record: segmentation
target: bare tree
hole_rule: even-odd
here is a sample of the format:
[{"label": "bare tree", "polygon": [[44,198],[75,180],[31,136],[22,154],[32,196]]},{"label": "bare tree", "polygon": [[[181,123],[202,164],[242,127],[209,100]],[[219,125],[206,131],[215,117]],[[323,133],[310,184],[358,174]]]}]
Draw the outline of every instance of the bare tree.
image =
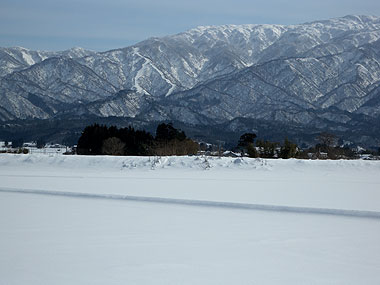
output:
[{"label": "bare tree", "polygon": [[337,137],[333,134],[325,132],[323,132],[319,134],[317,138],[321,145],[323,145],[329,148],[335,145],[337,141]]},{"label": "bare tree", "polygon": [[334,150],[334,146],[335,146],[337,141],[337,137],[333,134],[325,132],[323,132],[319,134],[317,138],[319,142],[319,144],[317,148],[319,153],[322,151],[325,151],[330,159],[332,159],[336,158],[336,154]]},{"label": "bare tree", "polygon": [[112,137],[105,140],[104,141],[102,147],[102,153],[108,155],[124,155],[125,151],[125,143],[123,143],[119,138],[115,137]]}]

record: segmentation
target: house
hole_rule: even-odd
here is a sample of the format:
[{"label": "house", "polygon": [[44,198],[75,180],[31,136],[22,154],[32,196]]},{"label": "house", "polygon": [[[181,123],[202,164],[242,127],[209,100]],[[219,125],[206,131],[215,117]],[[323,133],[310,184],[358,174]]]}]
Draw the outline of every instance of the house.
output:
[{"label": "house", "polygon": [[23,143],[23,147],[26,148],[35,148],[37,147],[37,143],[33,141],[31,142],[27,142]]},{"label": "house", "polygon": [[224,153],[223,151],[223,156],[226,157],[234,157],[232,158],[240,157],[241,155],[240,153],[236,153],[231,151],[225,151]]}]

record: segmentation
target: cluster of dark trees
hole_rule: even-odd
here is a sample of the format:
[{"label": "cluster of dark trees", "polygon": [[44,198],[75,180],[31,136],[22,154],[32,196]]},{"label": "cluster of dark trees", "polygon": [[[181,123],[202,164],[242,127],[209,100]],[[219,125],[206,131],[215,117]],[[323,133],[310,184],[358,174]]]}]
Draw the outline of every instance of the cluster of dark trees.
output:
[{"label": "cluster of dark trees", "polygon": [[118,128],[114,126],[108,127],[104,125],[94,124],[85,128],[78,141],[77,148],[77,153],[84,155],[133,155],[137,156],[150,155],[183,155],[196,154],[198,150],[198,144],[187,137],[184,132],[173,127],[171,123],[168,124],[162,123],[157,128],[155,137],[144,130],[136,130],[131,126],[124,128]]},{"label": "cluster of dark trees", "polygon": [[[297,158],[308,159],[312,158],[317,159],[357,159],[359,154],[350,147],[341,143],[334,134],[323,132],[316,137],[317,142],[315,146],[307,149],[300,149],[297,145],[286,138],[282,144],[265,140],[256,139],[256,134],[252,133],[245,133],[240,138],[237,146],[237,150],[251,157],[272,158]],[[366,154],[376,155],[377,153],[373,151],[365,151]]]},{"label": "cluster of dark trees", "polygon": [[[184,132],[173,127],[171,123],[162,123],[157,126],[156,132],[154,136],[144,130],[137,130],[132,127],[120,128],[113,126],[108,127],[105,125],[94,124],[86,127],[80,137],[77,146],[77,154],[90,155],[133,155],[137,156],[156,155],[160,156],[173,155],[188,155],[197,154],[200,149],[200,145],[187,137]],[[356,158],[357,154],[348,146],[343,146],[333,134],[325,133],[321,133],[317,138],[317,144],[313,147],[303,150],[294,143],[286,139],[281,143],[258,139],[255,133],[245,133],[240,138],[235,150],[239,151],[243,154],[254,158],[258,157],[265,158],[315,158],[324,159]]]},{"label": "cluster of dark trees", "polygon": [[257,158],[255,157],[268,158],[285,158],[283,159],[299,157],[300,155],[300,151],[296,144],[292,143],[286,137],[283,144],[278,143],[265,140],[257,140],[255,144],[256,134],[252,133],[245,133],[239,139],[237,147],[241,152],[246,153],[250,157]]},{"label": "cluster of dark trees", "polygon": [[343,145],[343,142],[339,142],[338,137],[333,134],[325,132],[321,132],[316,138],[318,142],[315,146],[310,148],[306,150],[308,153],[313,154],[313,158],[317,158],[321,159],[325,158],[332,159],[350,159],[357,158],[358,154],[352,150],[352,148],[346,145]]}]

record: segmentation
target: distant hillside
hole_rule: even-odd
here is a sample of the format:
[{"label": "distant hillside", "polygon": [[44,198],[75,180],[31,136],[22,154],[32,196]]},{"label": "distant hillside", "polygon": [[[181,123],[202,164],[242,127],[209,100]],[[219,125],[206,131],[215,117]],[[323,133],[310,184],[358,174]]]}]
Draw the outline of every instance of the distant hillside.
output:
[{"label": "distant hillside", "polygon": [[0,48],[0,121],[8,123],[15,120],[47,119],[55,121],[78,117],[93,118],[118,117],[143,124],[156,124],[162,121],[177,121],[190,127],[199,126],[231,126],[238,119],[245,129],[256,129],[251,120],[273,126],[280,125],[282,129],[292,134],[294,129],[302,129],[299,138],[328,130],[354,141],[374,146],[380,143],[379,121],[380,117],[380,18],[372,16],[347,16],[341,18],[289,26],[275,25],[231,25],[199,27],[177,35],[148,39],[133,46],[99,53],[76,48],[61,52],[32,51],[22,48]]}]

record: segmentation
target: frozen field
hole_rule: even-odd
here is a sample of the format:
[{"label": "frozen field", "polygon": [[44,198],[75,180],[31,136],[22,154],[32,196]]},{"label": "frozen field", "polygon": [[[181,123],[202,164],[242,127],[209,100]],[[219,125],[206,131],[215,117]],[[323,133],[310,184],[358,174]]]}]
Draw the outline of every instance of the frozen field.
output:
[{"label": "frozen field", "polygon": [[173,157],[169,158],[56,156],[36,155],[0,155],[0,284],[380,284],[380,161],[325,161],[269,160],[222,158]]}]

